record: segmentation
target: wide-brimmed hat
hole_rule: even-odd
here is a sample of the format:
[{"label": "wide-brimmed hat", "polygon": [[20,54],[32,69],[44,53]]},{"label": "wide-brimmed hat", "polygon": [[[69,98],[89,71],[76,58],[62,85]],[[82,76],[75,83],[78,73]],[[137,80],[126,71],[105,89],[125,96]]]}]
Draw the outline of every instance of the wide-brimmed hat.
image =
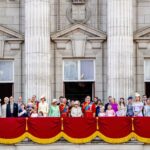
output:
[{"label": "wide-brimmed hat", "polygon": [[136,92],[135,95],[135,97],[140,97],[140,94]]},{"label": "wide-brimmed hat", "polygon": [[44,98],[45,100],[45,96],[43,95],[39,98],[42,99]]},{"label": "wide-brimmed hat", "polygon": [[56,103],[57,101],[57,99],[53,99],[52,102],[52,103]]}]

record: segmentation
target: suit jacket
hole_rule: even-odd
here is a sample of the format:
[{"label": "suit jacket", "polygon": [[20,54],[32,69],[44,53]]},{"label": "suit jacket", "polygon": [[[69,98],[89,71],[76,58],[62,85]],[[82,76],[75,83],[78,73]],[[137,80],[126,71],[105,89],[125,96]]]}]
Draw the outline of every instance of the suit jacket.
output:
[{"label": "suit jacket", "polygon": [[6,113],[6,117],[18,117],[18,104],[14,103],[13,106],[13,114],[11,114],[11,112],[10,103],[7,104]]}]

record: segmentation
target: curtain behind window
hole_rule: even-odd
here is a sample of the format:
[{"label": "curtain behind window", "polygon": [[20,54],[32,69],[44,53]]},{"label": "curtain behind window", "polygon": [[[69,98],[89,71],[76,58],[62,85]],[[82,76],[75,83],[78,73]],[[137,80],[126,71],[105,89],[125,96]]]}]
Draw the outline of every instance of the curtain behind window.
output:
[{"label": "curtain behind window", "polygon": [[0,61],[0,81],[2,82],[7,81],[5,82],[9,81],[7,82],[13,82],[13,62],[11,61]]},{"label": "curtain behind window", "polygon": [[80,69],[81,75],[80,76],[81,78],[79,79],[84,80],[94,80],[94,66],[93,62],[94,64],[93,60],[81,60],[81,71]]},{"label": "curtain behind window", "polygon": [[144,80],[146,81],[150,81],[150,59],[145,59],[144,62]]}]

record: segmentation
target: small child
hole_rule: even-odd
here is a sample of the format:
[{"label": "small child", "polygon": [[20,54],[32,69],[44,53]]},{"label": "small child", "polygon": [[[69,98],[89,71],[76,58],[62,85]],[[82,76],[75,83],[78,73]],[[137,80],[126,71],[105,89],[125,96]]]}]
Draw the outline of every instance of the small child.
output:
[{"label": "small child", "polygon": [[38,117],[37,109],[35,108],[34,108],[31,114],[31,117],[36,118],[34,117]]},{"label": "small child", "polygon": [[97,115],[100,117],[105,117],[106,115],[104,111],[104,107],[101,107],[100,109],[100,113]]},{"label": "small child", "polygon": [[43,117],[43,112],[41,110],[38,114],[38,117]]},{"label": "small child", "polygon": [[106,112],[106,116],[110,117],[115,116],[116,116],[115,111],[113,110],[111,105],[109,104],[107,109]]}]

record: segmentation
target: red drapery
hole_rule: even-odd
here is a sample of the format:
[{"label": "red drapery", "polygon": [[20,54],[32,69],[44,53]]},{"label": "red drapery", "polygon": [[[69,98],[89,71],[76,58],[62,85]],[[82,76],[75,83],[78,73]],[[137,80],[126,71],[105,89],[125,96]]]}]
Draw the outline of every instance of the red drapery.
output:
[{"label": "red drapery", "polygon": [[44,138],[44,139],[48,138],[52,138],[59,134],[61,131],[61,122],[60,118],[29,118],[28,123],[28,132],[32,135],[39,138]]},{"label": "red drapery", "polygon": [[150,143],[150,129],[149,125],[150,121],[150,117],[137,117],[133,118],[127,117],[103,117],[99,118],[0,118],[0,143],[6,144],[10,144],[17,143],[21,141],[25,138],[29,138],[35,142],[43,144],[47,144],[52,143],[58,140],[62,137],[68,141],[74,143],[84,143],[89,142],[95,138],[96,136],[99,137],[105,141],[111,143],[121,143],[126,142],[133,137],[137,139],[138,141],[146,143]]},{"label": "red drapery", "polygon": [[69,136],[73,138],[85,138],[91,136],[96,130],[96,123],[95,118],[88,118],[90,119],[86,118],[64,118],[64,130],[63,132],[67,134]]},{"label": "red drapery", "polygon": [[0,118],[0,138],[2,138],[11,139],[16,138],[20,136],[25,133],[26,121],[26,120],[22,118],[14,119],[16,118],[11,118],[3,119],[5,118]]},{"label": "red drapery", "polygon": [[128,136],[132,131],[132,123],[131,118],[125,117],[106,117],[104,118],[105,117],[99,119],[99,132],[106,136],[110,138],[120,138]]},{"label": "red drapery", "polygon": [[5,144],[11,144],[19,142],[25,138],[25,133],[24,135],[26,126],[26,120],[23,118],[0,118],[0,143]]}]

